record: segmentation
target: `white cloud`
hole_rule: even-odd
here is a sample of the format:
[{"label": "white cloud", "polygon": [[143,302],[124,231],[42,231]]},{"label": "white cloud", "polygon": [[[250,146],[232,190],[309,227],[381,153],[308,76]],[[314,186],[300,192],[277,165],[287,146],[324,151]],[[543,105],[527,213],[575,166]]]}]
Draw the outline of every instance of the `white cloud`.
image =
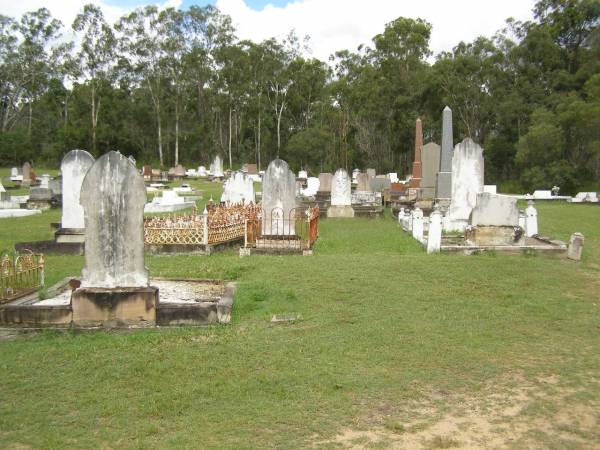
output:
[{"label": "white cloud", "polygon": [[268,5],[260,12],[249,8],[243,0],[217,0],[216,5],[222,12],[231,16],[239,38],[261,41],[271,37],[283,38],[294,28],[299,36],[310,35],[313,55],[325,61],[333,52],[344,49],[355,50],[361,44],[370,45],[372,37],[384,30],[385,24],[399,17],[423,18],[434,25],[430,45],[435,53],[451,49],[462,40],[471,41],[479,35],[490,36],[503,27],[506,18],[513,17],[518,20],[531,20],[534,0],[411,0],[298,0],[283,7]]}]

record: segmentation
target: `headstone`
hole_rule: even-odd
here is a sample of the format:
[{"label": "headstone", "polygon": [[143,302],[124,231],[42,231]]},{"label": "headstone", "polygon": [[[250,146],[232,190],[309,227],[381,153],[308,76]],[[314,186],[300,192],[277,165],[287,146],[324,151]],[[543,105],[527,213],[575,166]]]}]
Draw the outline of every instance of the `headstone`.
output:
[{"label": "headstone", "polygon": [[435,143],[429,143],[423,146],[421,154],[422,168],[422,176],[420,185],[421,189],[421,198],[426,199],[431,199],[435,198],[435,191],[436,179],[440,165],[440,157],[441,147]]},{"label": "headstone", "polygon": [[483,153],[483,149],[469,138],[467,138],[460,143],[455,148],[452,160],[452,183],[451,200],[448,215],[452,228],[456,230],[463,230],[468,223],[471,213],[477,202],[477,195],[483,191],[484,164]]},{"label": "headstone", "polygon": [[262,193],[262,212],[263,216],[262,225],[262,234],[266,236],[283,235],[295,235],[295,219],[294,214],[295,204],[296,178],[286,162],[280,159],[276,159],[270,163],[264,175]]},{"label": "headstone", "polygon": [[369,182],[371,192],[372,191],[377,192],[381,192],[387,189],[391,189],[391,183],[390,179],[386,176],[376,176],[375,178],[371,178]]},{"label": "headstone", "polygon": [[221,201],[229,204],[242,203],[247,204],[255,202],[255,197],[252,179],[242,172],[235,172],[225,183],[223,193],[221,197]]},{"label": "headstone", "polygon": [[580,261],[582,257],[582,253],[585,239],[583,234],[579,233],[574,233],[571,237],[568,247],[567,256],[570,260]]},{"label": "headstone", "polygon": [[338,169],[335,173],[333,179],[331,193],[331,206],[351,206],[351,181],[346,170],[342,169]]},{"label": "headstone", "polygon": [[143,179],[131,162],[118,152],[110,151],[98,159],[89,170],[82,183],[80,201],[85,213],[85,267],[82,272],[82,287],[101,288],[144,287],[148,286],[148,272],[144,265],[144,206],[146,202],[146,191]]},{"label": "headstone", "polygon": [[62,209],[61,228],[66,229],[81,229],[85,228],[84,211],[80,203],[80,196],[82,183],[87,173],[94,163],[94,159],[86,150],[72,150],[64,156],[61,163],[62,185]]},{"label": "headstone", "polygon": [[43,174],[40,178],[40,187],[42,188],[49,189],[50,175],[47,174]]},{"label": "headstone", "polygon": [[30,188],[29,201],[34,202],[51,202],[53,197],[52,190],[48,188],[36,187]]},{"label": "headstone", "polygon": [[257,164],[247,164],[246,167],[246,173],[249,175],[257,175],[258,173]]},{"label": "headstone", "polygon": [[532,237],[538,234],[538,217],[537,210],[535,207],[533,200],[528,200],[528,205],[525,211],[525,224],[524,229],[527,237]]},{"label": "headstone", "polygon": [[429,217],[429,226],[427,242],[427,254],[435,253],[439,252],[441,248],[442,234],[442,215],[439,209],[436,205],[431,213]]},{"label": "headstone", "polygon": [[307,179],[308,177],[307,171],[303,170],[300,170],[298,173],[298,178],[301,179]]},{"label": "headstone", "polygon": [[367,168],[366,171],[367,175],[371,178],[375,178],[376,176],[376,169],[371,168]]},{"label": "headstone", "polygon": [[422,169],[421,154],[423,143],[422,123],[419,117],[416,122],[415,135],[415,149],[413,166],[412,171],[412,175],[409,186],[411,188],[419,188],[421,183],[422,175]]},{"label": "headstone", "polygon": [[5,189],[0,179],[0,201],[8,201],[9,199],[9,195],[7,194]]},{"label": "headstone", "polygon": [[329,173],[320,173],[318,178],[319,180],[319,192],[327,192],[327,193],[331,192],[332,180],[332,175]]},{"label": "headstone", "polygon": [[371,190],[370,182],[370,178],[368,174],[366,173],[359,173],[356,178],[357,180],[357,185],[356,190],[360,192],[370,192]]},{"label": "headstone", "polygon": [[224,177],[222,160],[220,156],[216,155],[210,167],[210,172],[213,177],[218,178],[222,178]]},{"label": "headstone", "polygon": [[151,179],[153,174],[152,171],[153,173],[152,167],[148,165],[144,165],[142,170],[142,174],[145,180],[146,179]]},{"label": "headstone", "polygon": [[205,167],[203,166],[199,166],[197,171],[200,177],[205,177],[207,176],[207,172]]},{"label": "headstone", "polygon": [[443,112],[442,141],[440,163],[439,171],[437,175],[436,186],[436,191],[435,198],[446,199],[451,198],[452,192],[453,162],[453,134],[452,111],[447,105]]},{"label": "headstone", "polygon": [[32,180],[31,171],[32,173],[31,165],[29,162],[25,162],[22,167],[23,182],[24,181],[32,181]]},{"label": "headstone", "polygon": [[412,234],[413,238],[420,242],[424,241],[423,240],[424,226],[424,221],[423,212],[420,208],[416,207],[412,213]]},{"label": "headstone", "polygon": [[301,191],[301,195],[305,197],[314,197],[317,193],[319,190],[320,185],[319,180],[318,178],[314,177],[310,177],[308,178],[307,179],[307,187]]},{"label": "headstone", "polygon": [[11,177],[17,177],[19,175],[19,171],[18,168],[14,167],[12,168],[11,169]]},{"label": "headstone", "polygon": [[515,227],[519,225],[519,212],[517,204],[517,198],[506,196],[482,192],[477,194],[476,199],[476,204],[472,211],[470,224],[473,226],[510,226]]},{"label": "headstone", "polygon": [[352,183],[355,184],[359,181],[358,180],[357,178],[360,171],[359,169],[354,169],[352,173]]},{"label": "headstone", "polygon": [[180,164],[175,167],[174,168],[173,173],[175,177],[181,178],[185,177],[186,173],[186,171],[184,167]]},{"label": "headstone", "polygon": [[399,182],[398,174],[396,173],[388,173],[388,178],[389,178],[391,183],[395,183]]}]

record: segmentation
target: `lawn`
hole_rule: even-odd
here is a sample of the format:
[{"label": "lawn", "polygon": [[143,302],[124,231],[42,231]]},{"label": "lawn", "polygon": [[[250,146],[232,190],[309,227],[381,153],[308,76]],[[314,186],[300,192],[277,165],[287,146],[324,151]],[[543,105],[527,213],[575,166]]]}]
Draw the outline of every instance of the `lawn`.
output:
[{"label": "lawn", "polygon": [[[545,256],[509,256],[494,254],[480,256],[426,255],[389,215],[382,219],[322,220],[314,257],[238,257],[235,251],[205,256],[147,257],[147,264],[153,276],[235,279],[238,285],[232,325],[125,332],[43,332],[0,342],[0,448],[393,448],[505,447],[510,448],[594,448],[600,437],[600,206],[539,203],[540,232],[566,241],[575,230],[585,234],[584,260],[579,263]],[[51,238],[49,223],[59,221],[60,211],[49,211],[35,217],[0,220],[0,249],[11,247],[15,242]],[[48,256],[47,265],[48,284],[81,272],[82,257]],[[302,319],[292,324],[270,324],[270,317],[277,313],[299,313]],[[220,194],[218,184],[194,182],[207,196]]]}]

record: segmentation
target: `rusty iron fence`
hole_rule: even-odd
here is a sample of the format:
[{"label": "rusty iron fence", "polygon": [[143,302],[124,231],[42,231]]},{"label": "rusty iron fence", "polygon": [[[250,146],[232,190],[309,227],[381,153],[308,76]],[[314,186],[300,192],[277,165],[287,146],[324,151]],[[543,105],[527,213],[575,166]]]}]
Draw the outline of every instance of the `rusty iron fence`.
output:
[{"label": "rusty iron fence", "polygon": [[260,214],[260,205],[252,204],[233,204],[229,205],[209,205],[201,215],[196,211],[188,215],[173,215],[162,217],[155,217],[144,219],[144,236],[145,244],[166,245],[180,245],[215,244],[244,238],[245,224],[246,220],[254,218]]},{"label": "rusty iron fence", "polygon": [[310,250],[318,238],[319,230],[319,206],[304,209],[293,208],[286,214],[282,208],[275,208],[267,213],[263,210],[261,215],[246,220],[246,225],[244,245],[247,248],[256,248],[290,250]]},{"label": "rusty iron fence", "polygon": [[0,303],[6,302],[35,291],[44,285],[44,256],[41,254],[35,254],[30,251],[11,255],[6,252],[0,253]]}]

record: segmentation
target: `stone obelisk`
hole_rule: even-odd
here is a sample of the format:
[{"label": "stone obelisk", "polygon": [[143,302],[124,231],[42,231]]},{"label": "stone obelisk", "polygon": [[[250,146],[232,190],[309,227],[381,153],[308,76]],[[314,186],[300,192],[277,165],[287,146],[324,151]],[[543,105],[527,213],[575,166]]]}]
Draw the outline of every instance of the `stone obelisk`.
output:
[{"label": "stone obelisk", "polygon": [[412,170],[412,175],[409,186],[411,188],[419,188],[421,183],[422,175],[422,167],[421,154],[423,146],[422,122],[419,117],[416,122],[415,137],[415,147],[414,160]]},{"label": "stone obelisk", "polygon": [[447,200],[451,198],[452,180],[452,167],[453,145],[452,111],[447,105],[443,112],[442,139],[440,165],[440,169],[437,176],[436,187],[436,191],[435,195],[436,199]]}]

